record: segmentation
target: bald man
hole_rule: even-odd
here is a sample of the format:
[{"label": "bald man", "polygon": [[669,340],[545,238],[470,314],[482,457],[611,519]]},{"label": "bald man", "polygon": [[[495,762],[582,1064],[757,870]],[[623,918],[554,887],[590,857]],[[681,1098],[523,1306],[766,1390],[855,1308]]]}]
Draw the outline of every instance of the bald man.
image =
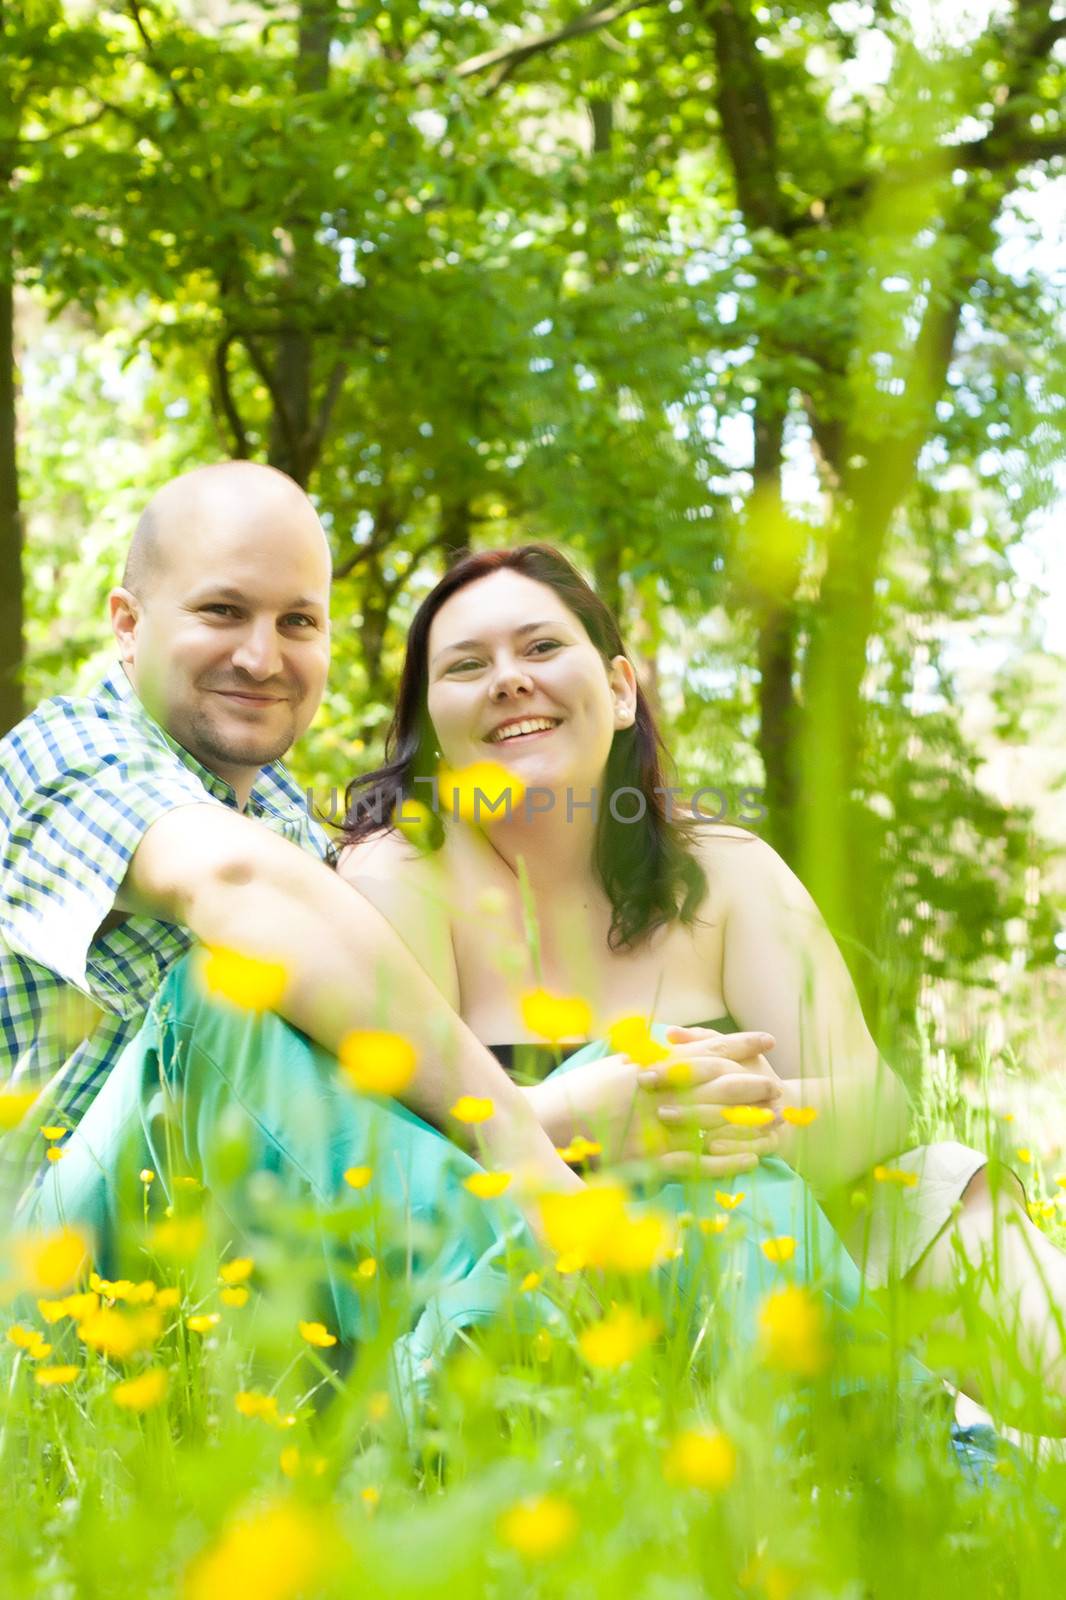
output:
[{"label": "bald man", "polygon": [[[220,1129],[245,1141],[245,1170],[267,1170],[290,1191],[329,1207],[344,1190],[343,1172],[375,1148],[378,1159],[403,1148],[409,1171],[467,1157],[439,1134],[458,1095],[491,1096],[496,1114],[481,1128],[484,1155],[493,1166],[524,1169],[546,1186],[575,1186],[519,1088],[455,1015],[383,917],[323,864],[326,842],[279,759],[309,725],[322,695],[329,662],[330,549],[312,504],[292,480],[267,467],[237,462],[196,469],[164,487],[140,520],[123,577],[108,602],[120,662],[87,697],[47,700],[0,742],[0,1108],[8,1125],[21,1094],[34,1104],[0,1144],[8,1192],[23,1191],[19,1214],[35,1222],[81,1217],[114,1245],[123,1152],[132,1148],[169,1183],[165,1143],[176,1126],[182,1164],[211,1185]],[[402,1109],[360,1100],[342,1085],[333,1058],[348,1034],[368,1027],[394,1030],[414,1042],[419,1060]],[[214,1002],[194,979],[187,953],[196,942],[282,965],[286,979],[276,1015],[251,1015]],[[41,1124],[70,1130],[46,1168]]]}]

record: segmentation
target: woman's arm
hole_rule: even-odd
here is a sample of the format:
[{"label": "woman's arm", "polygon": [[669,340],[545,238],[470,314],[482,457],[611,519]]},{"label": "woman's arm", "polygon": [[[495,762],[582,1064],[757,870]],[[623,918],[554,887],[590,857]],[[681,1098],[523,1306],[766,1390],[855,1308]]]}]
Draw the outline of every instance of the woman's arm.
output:
[{"label": "woman's arm", "polygon": [[817,1119],[806,1128],[783,1125],[779,1148],[782,1156],[821,1190],[851,1181],[907,1145],[910,1113],[905,1092],[894,1072],[881,1058],[868,1029],[845,962],[808,892],[776,852],[758,837],[718,829],[704,838],[703,861],[724,916],[722,991],[728,1010],[741,1028],[766,1030],[777,1041],[769,1059],[785,1085],[785,1104],[814,1108]]}]

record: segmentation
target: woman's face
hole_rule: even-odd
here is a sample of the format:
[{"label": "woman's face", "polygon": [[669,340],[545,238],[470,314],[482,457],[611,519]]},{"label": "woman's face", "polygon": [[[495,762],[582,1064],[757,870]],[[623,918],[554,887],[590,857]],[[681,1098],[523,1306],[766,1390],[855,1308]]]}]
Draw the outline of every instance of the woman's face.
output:
[{"label": "woman's face", "polygon": [[590,788],[602,777],[615,729],[632,725],[636,697],[633,667],[623,655],[606,664],[578,619],[551,588],[513,570],[504,569],[467,584],[444,603],[432,622],[428,642],[428,708],[444,763],[454,769],[493,758],[520,775],[526,786]]}]

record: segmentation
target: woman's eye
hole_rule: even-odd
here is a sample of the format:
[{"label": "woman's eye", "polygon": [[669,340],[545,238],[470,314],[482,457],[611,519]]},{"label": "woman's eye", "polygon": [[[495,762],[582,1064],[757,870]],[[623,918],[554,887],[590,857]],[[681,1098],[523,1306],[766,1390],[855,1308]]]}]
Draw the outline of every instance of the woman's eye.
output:
[{"label": "woman's eye", "polygon": [[453,672],[462,671],[477,667],[481,664],[475,659],[469,657],[468,659],[454,663],[447,669],[449,673]]},{"label": "woman's eye", "polygon": [[559,647],[559,641],[551,639],[545,639],[536,642],[531,646],[531,650],[542,654]]}]

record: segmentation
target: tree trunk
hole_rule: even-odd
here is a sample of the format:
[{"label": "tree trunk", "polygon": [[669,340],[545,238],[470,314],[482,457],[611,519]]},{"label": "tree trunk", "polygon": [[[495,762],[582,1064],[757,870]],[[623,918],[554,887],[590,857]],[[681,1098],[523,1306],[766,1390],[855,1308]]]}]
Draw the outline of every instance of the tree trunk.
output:
[{"label": "tree trunk", "polygon": [[16,395],[17,391],[13,252],[8,224],[0,228],[0,247],[4,253],[0,265],[0,736],[14,726],[26,714],[22,676],[24,663],[24,620],[23,533],[18,480]]}]

